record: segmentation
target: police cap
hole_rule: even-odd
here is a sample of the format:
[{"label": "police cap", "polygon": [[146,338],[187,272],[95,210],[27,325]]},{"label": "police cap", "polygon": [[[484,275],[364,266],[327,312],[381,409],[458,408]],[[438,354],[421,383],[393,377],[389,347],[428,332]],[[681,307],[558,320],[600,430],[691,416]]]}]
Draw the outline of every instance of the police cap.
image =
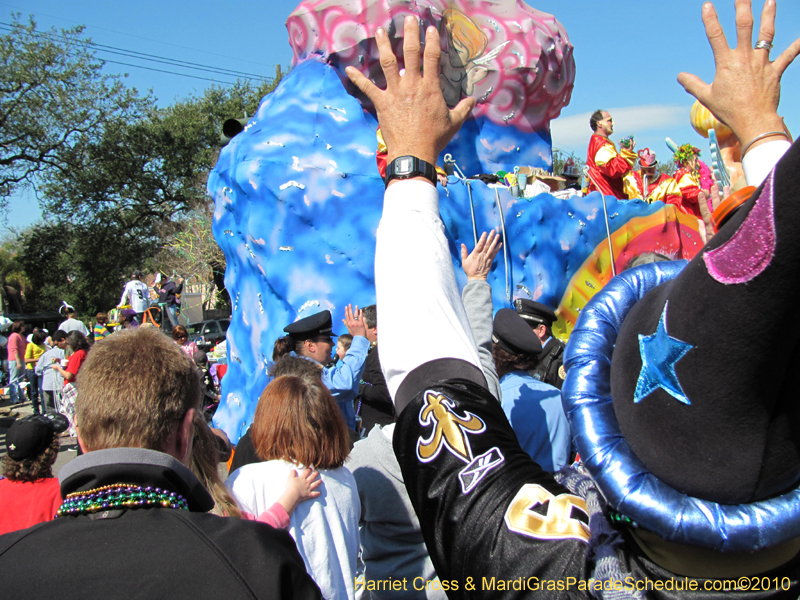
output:
[{"label": "police cap", "polygon": [[538,337],[519,315],[511,309],[503,308],[496,313],[493,324],[492,341],[504,350],[514,355],[527,354],[540,354],[542,350],[541,342]]},{"label": "police cap", "polygon": [[329,310],[325,310],[299,320],[285,327],[284,331],[295,340],[300,341],[311,339],[322,336],[334,336],[338,334],[332,333],[332,317]]},{"label": "police cap", "polygon": [[555,312],[545,304],[525,299],[518,298],[514,300],[514,307],[517,313],[533,327],[543,324],[550,327],[557,319]]}]

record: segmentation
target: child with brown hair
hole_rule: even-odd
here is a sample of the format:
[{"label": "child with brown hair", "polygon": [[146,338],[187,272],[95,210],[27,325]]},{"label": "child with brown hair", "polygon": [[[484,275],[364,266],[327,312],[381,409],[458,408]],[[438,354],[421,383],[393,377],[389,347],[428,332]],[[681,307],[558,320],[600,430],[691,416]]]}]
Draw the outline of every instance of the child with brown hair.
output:
[{"label": "child with brown hair", "polygon": [[316,490],[321,484],[319,472],[308,468],[301,471],[291,470],[287,478],[285,490],[271,506],[257,517],[248,513],[243,512],[220,478],[217,469],[221,458],[220,451],[221,441],[226,443],[230,455],[229,444],[213,431],[201,416],[196,415],[194,422],[195,430],[195,437],[191,455],[190,468],[215,500],[215,506],[210,512],[218,515],[259,521],[281,529],[287,529],[290,523],[290,517],[299,504],[306,500],[318,497],[321,492]]},{"label": "child with brown hair", "polygon": [[340,334],[338,338],[336,350],[336,360],[342,360],[349,349],[351,345],[353,340],[353,336],[349,334]]}]

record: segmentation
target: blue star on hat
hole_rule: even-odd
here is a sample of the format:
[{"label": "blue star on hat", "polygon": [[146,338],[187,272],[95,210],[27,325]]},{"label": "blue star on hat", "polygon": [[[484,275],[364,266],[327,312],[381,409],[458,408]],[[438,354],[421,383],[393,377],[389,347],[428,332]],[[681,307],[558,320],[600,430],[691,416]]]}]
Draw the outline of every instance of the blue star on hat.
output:
[{"label": "blue star on hat", "polygon": [[639,334],[639,341],[642,366],[637,383],[633,402],[638,403],[658,388],[662,388],[677,400],[688,405],[692,404],[680,385],[675,369],[676,362],[695,346],[670,336],[667,332],[667,302],[661,315],[657,329],[653,334],[646,336]]}]

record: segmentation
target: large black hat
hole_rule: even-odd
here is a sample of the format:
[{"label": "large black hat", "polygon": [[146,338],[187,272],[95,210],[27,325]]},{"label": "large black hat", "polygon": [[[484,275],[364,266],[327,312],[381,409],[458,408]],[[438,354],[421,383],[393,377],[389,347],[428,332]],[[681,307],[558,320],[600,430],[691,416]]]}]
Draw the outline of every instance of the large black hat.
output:
[{"label": "large black hat", "polygon": [[332,331],[332,317],[329,310],[325,310],[299,320],[285,327],[284,331],[295,340],[300,341],[311,339],[322,336],[337,336]]},{"label": "large black hat", "polygon": [[733,551],[750,551],[772,546],[800,536],[800,404],[796,396],[800,383],[800,325],[794,306],[800,290],[800,145],[794,144],[764,183],[690,263],[664,262],[631,269],[613,280],[583,309],[564,356],[568,374],[562,392],[578,450],[609,502],[618,511],[669,541]]},{"label": "large black hat", "polygon": [[558,319],[554,311],[546,305],[535,301],[518,298],[514,300],[514,307],[517,313],[533,327],[537,327],[540,324],[544,324],[549,327]]},{"label": "large black hat", "polygon": [[505,351],[515,355],[522,355],[526,354],[535,355],[541,353],[542,348],[540,339],[516,312],[507,308],[497,310],[493,323],[492,341]]}]

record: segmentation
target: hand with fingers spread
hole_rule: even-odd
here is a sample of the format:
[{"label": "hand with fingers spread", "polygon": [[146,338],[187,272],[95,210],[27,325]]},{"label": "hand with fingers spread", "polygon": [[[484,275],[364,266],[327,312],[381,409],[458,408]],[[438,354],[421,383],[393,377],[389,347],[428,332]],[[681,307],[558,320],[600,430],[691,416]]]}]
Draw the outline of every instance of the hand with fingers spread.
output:
[{"label": "hand with fingers spread", "polygon": [[[780,138],[776,132],[784,132],[783,120],[776,114],[780,96],[780,81],[784,72],[800,51],[800,38],[774,60],[770,62],[769,53],[775,30],[776,0],[766,0],[762,11],[757,45],[753,46],[753,18],[750,0],[735,0],[737,39],[736,48],[730,49],[713,5],[707,1],[702,8],[702,17],[708,39],[713,51],[715,62],[715,76],[712,84],[707,84],[698,77],[687,73],[679,73],[678,80],[684,88],[734,131],[743,147],[747,146],[755,139],[751,147]],[[756,140],[769,132],[775,135]]]},{"label": "hand with fingers spread", "polygon": [[359,336],[366,337],[366,326],[361,314],[361,310],[359,310],[357,304],[354,310],[350,304],[345,307],[345,318],[343,321],[349,333],[354,337]]},{"label": "hand with fingers spread", "polygon": [[468,280],[477,280],[486,281],[494,260],[496,256],[502,247],[502,243],[499,236],[495,230],[491,230],[488,235],[485,231],[479,239],[472,253],[468,254],[466,245],[462,244],[461,249],[462,268]]},{"label": "hand with fingers spread", "polygon": [[439,154],[468,117],[475,105],[474,98],[463,98],[454,109],[449,109],[442,94],[439,77],[440,39],[437,29],[431,25],[426,31],[422,72],[420,68],[421,49],[420,45],[419,22],[416,17],[409,16],[405,18],[403,50],[405,72],[401,77],[386,29],[379,28],[376,33],[381,65],[387,81],[387,89],[382,91],[354,67],[346,67],[347,74],[351,81],[373,102],[388,151],[387,163],[400,156],[411,155],[434,165]]}]

